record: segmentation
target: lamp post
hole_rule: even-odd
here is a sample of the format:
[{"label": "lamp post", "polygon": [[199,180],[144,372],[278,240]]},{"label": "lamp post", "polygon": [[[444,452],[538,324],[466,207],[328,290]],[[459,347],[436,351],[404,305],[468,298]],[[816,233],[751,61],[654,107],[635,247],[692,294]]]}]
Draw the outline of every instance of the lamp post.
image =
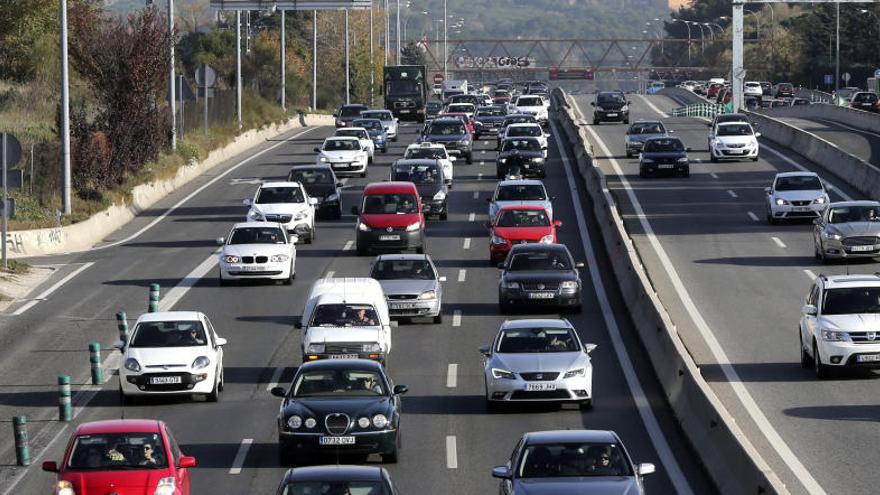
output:
[{"label": "lamp post", "polygon": [[443,22],[444,30],[444,59],[443,64],[444,80],[448,80],[447,59],[448,61],[448,31],[447,27],[448,23],[447,6],[447,0],[444,0],[443,2],[444,24]]},{"label": "lamp post", "polygon": [[752,15],[755,17],[756,27],[756,39],[760,39],[759,31],[760,33],[760,17],[757,12],[751,11],[744,11],[744,15]]},{"label": "lamp post", "polygon": [[687,29],[688,42],[687,44],[688,60],[688,64],[691,65],[691,35],[690,22],[682,19],[674,19],[673,24],[676,22],[680,22],[684,23]]}]

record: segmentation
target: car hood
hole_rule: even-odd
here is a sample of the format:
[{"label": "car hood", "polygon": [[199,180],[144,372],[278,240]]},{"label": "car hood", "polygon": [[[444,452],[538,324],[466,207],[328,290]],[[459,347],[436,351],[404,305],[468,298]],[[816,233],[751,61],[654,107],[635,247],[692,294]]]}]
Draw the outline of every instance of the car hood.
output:
[{"label": "car hood", "polygon": [[498,211],[502,208],[509,206],[537,206],[542,207],[546,210],[552,220],[553,214],[551,202],[546,200],[527,200],[519,201],[511,200],[509,201],[495,201],[490,204],[490,218],[494,218]]},{"label": "car hood", "polygon": [[394,408],[390,397],[362,397],[340,398],[315,398],[305,397],[294,400],[287,400],[283,405],[283,412],[285,417],[296,414],[305,418],[312,417],[319,421],[319,425],[323,426],[323,419],[326,415],[336,413],[346,413],[356,422],[359,417],[371,417],[375,414],[381,413],[386,415],[391,420],[390,411]]},{"label": "car hood", "polygon": [[[152,371],[144,368],[150,366],[175,365],[175,368],[163,369],[154,369],[155,372],[188,370],[195,359],[200,356],[207,356],[213,358],[212,353],[207,346],[195,346],[191,347],[156,347],[142,348],[126,347],[125,358],[135,358],[142,367],[143,372],[150,372]],[[186,368],[176,368],[178,366],[183,366]]]},{"label": "car hood", "polygon": [[169,469],[132,470],[73,472],[67,472],[61,477],[65,480],[69,481],[74,485],[76,493],[89,495],[96,494],[101,495],[119,490],[126,494],[141,495],[153,495],[160,479],[169,475]]},{"label": "car hood", "polygon": [[322,151],[321,155],[325,157],[331,161],[351,161],[355,159],[362,151],[356,150],[343,150],[341,151]]},{"label": "car hood", "polygon": [[222,250],[221,256],[227,255],[248,256],[270,256],[276,254],[287,254],[287,249],[285,244],[235,244],[233,245],[225,245]]},{"label": "car hood", "polygon": [[581,358],[585,361],[586,355],[581,352],[565,352],[563,353],[496,353],[492,355],[492,365],[498,367],[515,372],[564,372],[569,370],[586,366],[586,362],[580,363]]},{"label": "car hood", "polygon": [[312,327],[308,328],[308,343],[341,342],[370,343],[378,343],[382,342],[381,328],[377,326],[375,327]]},{"label": "car hood", "polygon": [[641,493],[638,485],[633,477],[573,477],[569,478],[516,479],[514,490],[515,495],[567,495],[582,492],[594,495],[636,495]]},{"label": "car hood", "polygon": [[826,229],[832,232],[836,232],[845,237],[856,236],[880,236],[880,222],[848,222],[850,223],[829,224]]},{"label": "car hood", "polygon": [[389,227],[400,228],[406,227],[421,220],[419,213],[412,213],[410,214],[365,214],[361,215],[361,221],[371,228],[378,229]]},{"label": "car hood", "polygon": [[715,139],[725,144],[749,144],[755,141],[756,139],[752,134],[747,136],[716,136]]},{"label": "car hood", "polygon": [[644,142],[649,139],[654,138],[664,137],[667,135],[663,133],[657,133],[655,134],[630,134],[626,135],[625,139],[630,142]]},{"label": "car hood", "polygon": [[506,281],[529,281],[533,280],[554,281],[559,281],[578,280],[575,270],[535,270],[533,271],[505,271],[503,276]]},{"label": "car hood", "polygon": [[824,191],[820,190],[796,190],[792,191],[775,191],[775,197],[793,201],[813,200],[820,197],[824,197],[825,195]]},{"label": "car hood", "polygon": [[440,191],[444,189],[442,180],[438,180],[440,181],[436,183],[417,183],[415,184],[420,196],[421,196],[422,200],[430,200]]},{"label": "car hood", "polygon": [[306,203],[269,203],[267,204],[253,204],[251,208],[263,214],[293,214],[298,213],[309,208],[310,205]]},{"label": "car hood", "polygon": [[864,313],[866,314],[823,315],[820,319],[820,326],[823,328],[851,332],[874,331],[878,332],[878,337],[880,337],[880,314],[872,313]]},{"label": "car hood", "polygon": [[420,294],[426,291],[437,289],[437,280],[379,280],[380,284],[383,290],[386,295],[409,294]]},{"label": "car hood", "polygon": [[544,236],[552,234],[553,232],[552,226],[526,227],[497,227],[493,227],[493,233],[498,236],[508,239],[525,240],[538,241]]}]

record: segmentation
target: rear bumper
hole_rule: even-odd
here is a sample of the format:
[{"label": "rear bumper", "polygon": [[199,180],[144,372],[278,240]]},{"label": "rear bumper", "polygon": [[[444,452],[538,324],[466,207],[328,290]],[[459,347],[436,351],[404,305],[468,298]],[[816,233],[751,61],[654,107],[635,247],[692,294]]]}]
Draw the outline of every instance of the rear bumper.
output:
[{"label": "rear bumper", "polygon": [[[386,229],[376,228],[369,232],[357,231],[357,240],[356,242],[358,250],[370,252],[391,252],[422,248],[424,244],[423,233],[421,230],[409,232],[403,232],[398,230],[388,233]],[[396,235],[399,239],[382,239],[382,236]]]}]

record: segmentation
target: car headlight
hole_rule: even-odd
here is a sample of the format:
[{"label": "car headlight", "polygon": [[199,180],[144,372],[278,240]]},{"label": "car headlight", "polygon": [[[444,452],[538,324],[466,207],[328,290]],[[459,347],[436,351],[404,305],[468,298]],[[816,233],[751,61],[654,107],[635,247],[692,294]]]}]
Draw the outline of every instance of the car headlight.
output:
[{"label": "car headlight", "polygon": [[202,369],[206,367],[210,364],[210,359],[205,356],[198,356],[193,362],[191,366],[194,369]]},{"label": "car headlight", "polygon": [[678,164],[679,163],[686,163],[688,162],[688,158],[684,157],[677,159]]},{"label": "car headlight", "polygon": [[821,333],[822,340],[830,342],[853,342],[848,332],[828,330],[822,330]]},{"label": "car headlight", "polygon": [[240,261],[240,257],[235,255],[226,255],[222,257],[222,258],[225,263],[239,263]]},{"label": "car headlight", "polygon": [[625,112],[628,111],[628,107],[629,106],[626,105],[622,106],[620,110],[621,112]]},{"label": "car headlight", "polygon": [[573,290],[577,289],[578,285],[576,281],[564,281],[560,284],[560,288],[564,290]]},{"label": "car headlight", "polygon": [[368,232],[372,230],[369,226],[362,222],[359,222],[358,225],[358,230],[365,232]]},{"label": "car headlight", "polygon": [[306,212],[298,212],[293,216],[293,220],[295,221],[299,221],[307,217],[307,216]]},{"label": "car headlight", "polygon": [[647,158],[642,158],[642,163],[646,164],[650,164],[654,163],[654,160]]},{"label": "car headlight", "polygon": [[468,139],[463,139],[458,143],[461,145],[466,146],[470,144],[470,140]]},{"label": "car headlight", "polygon": [[491,370],[493,378],[498,379],[515,379],[515,374],[512,372],[507,370],[496,368],[492,368]]},{"label": "car headlight", "polygon": [[843,238],[840,234],[824,231],[820,235],[825,239],[840,240]]},{"label": "car headlight", "polygon": [[248,217],[256,221],[263,221],[265,218],[261,213],[255,210],[250,210],[248,214]]},{"label": "car headlight", "polygon": [[314,344],[309,344],[307,348],[307,353],[310,354],[319,354],[324,353],[325,349],[325,344],[321,343],[312,343]]},{"label": "car headlight", "polygon": [[508,241],[504,238],[499,236],[493,235],[490,242],[493,244],[498,245],[506,245]]},{"label": "car headlight", "polygon": [[141,367],[139,363],[136,359],[132,358],[128,358],[124,363],[124,368],[130,371],[137,373],[141,372]]},{"label": "car headlight", "polygon": [[73,485],[70,481],[62,480],[57,482],[55,489],[55,495],[76,495],[74,490]]},{"label": "car headlight", "polygon": [[824,197],[819,197],[812,202],[815,204],[825,204],[826,202],[826,198]]},{"label": "car headlight", "polygon": [[503,164],[507,162],[507,159],[506,158],[502,158],[498,160],[499,162],[499,163]]},{"label": "car headlight", "polygon": [[381,348],[379,343],[365,343],[367,344],[363,344],[362,348],[364,352],[378,352],[382,349]]},{"label": "car headlight", "polygon": [[325,198],[324,202],[330,202],[337,201],[339,200],[339,196],[337,193],[333,193]]},{"label": "car headlight", "polygon": [[301,417],[297,415],[293,415],[288,418],[287,423],[288,427],[292,430],[299,429],[302,425],[303,421]]},{"label": "car headlight", "polygon": [[369,418],[365,417],[360,417],[362,418],[359,418],[357,423],[360,428],[363,429],[369,428],[369,427],[371,423]]},{"label": "car headlight", "polygon": [[421,293],[419,297],[420,300],[427,300],[436,299],[437,295],[436,296],[436,291],[432,290],[428,290]]},{"label": "car headlight", "polygon": [[325,156],[321,156],[319,159],[320,162],[325,163],[329,161],[329,159]]},{"label": "car headlight", "polygon": [[388,424],[388,420],[386,416],[382,414],[377,414],[373,416],[372,421],[373,425],[377,428],[385,428]]},{"label": "car headlight", "polygon": [[544,236],[540,239],[539,243],[552,244],[554,241],[554,236],[551,234],[549,234]]},{"label": "car headlight", "polygon": [[531,161],[533,163],[543,163],[544,161],[544,159],[540,157],[535,157],[537,158],[532,158]]},{"label": "car headlight", "polygon": [[304,423],[306,428],[311,429],[315,427],[317,423],[315,419],[313,418],[307,418]]},{"label": "car headlight", "polygon": [[604,112],[605,111],[604,108],[600,107],[601,106],[597,106],[595,107],[596,111],[600,112]]},{"label": "car headlight", "polygon": [[176,492],[176,478],[172,477],[165,477],[160,479],[154,491],[154,495],[174,495]]},{"label": "car headlight", "polygon": [[290,258],[288,255],[284,254],[275,254],[277,255],[272,255],[270,258],[270,262],[276,263],[280,262],[284,262],[288,260]]},{"label": "car headlight", "polygon": [[434,200],[441,201],[445,199],[446,198],[446,194],[445,192],[441,190],[442,191],[438,191],[433,197]]},{"label": "car headlight", "polygon": [[417,231],[419,230],[421,226],[421,222],[416,222],[412,224],[411,224],[406,227],[406,231],[408,232],[412,232]]},{"label": "car headlight", "polygon": [[566,379],[576,377],[584,377],[585,375],[585,368],[579,368],[577,369],[569,370],[564,374],[564,378]]},{"label": "car headlight", "polygon": [[506,283],[505,286],[508,289],[518,289],[521,287],[520,286],[519,282],[512,281]]},{"label": "car headlight", "polygon": [[777,198],[775,201],[775,204],[780,206],[789,204],[789,202],[788,201],[781,198]]}]

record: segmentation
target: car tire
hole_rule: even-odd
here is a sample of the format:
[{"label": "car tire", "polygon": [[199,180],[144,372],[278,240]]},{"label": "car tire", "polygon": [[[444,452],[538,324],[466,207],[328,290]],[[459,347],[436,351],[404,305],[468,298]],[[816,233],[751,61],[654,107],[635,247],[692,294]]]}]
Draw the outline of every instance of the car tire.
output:
[{"label": "car tire", "polygon": [[690,172],[689,168],[687,168],[682,172],[682,176],[685,178],[689,178],[690,174]]},{"label": "car tire", "polygon": [[443,320],[442,309],[441,312],[437,314],[437,315],[433,317],[433,323],[436,324],[442,324]]},{"label": "car tire", "polygon": [[593,407],[593,403],[592,399],[588,399],[581,401],[579,404],[579,409],[584,410],[591,410]]},{"label": "car tire", "polygon": [[710,151],[710,162],[712,163],[716,163],[718,162],[718,158],[713,154]]},{"label": "car tire", "polygon": [[401,447],[401,436],[399,428],[398,430],[396,441],[393,450],[389,453],[385,453],[381,455],[382,461],[385,464],[396,464],[399,459],[399,451]]},{"label": "car tire", "polygon": [[221,276],[223,275],[218,275],[218,285],[222,287],[224,287],[230,285],[230,281],[226,280]]},{"label": "car tire", "polygon": [[639,177],[642,178],[647,178],[648,176],[647,171],[643,169],[640,169],[639,172]]},{"label": "car tire", "polygon": [[631,152],[627,151],[626,154],[626,158],[632,158],[632,156],[633,156]]},{"label": "car tire", "polygon": [[398,138],[396,134],[391,140],[393,142],[397,142],[398,140]]},{"label": "car tire", "polygon": [[295,458],[293,454],[283,447],[280,442],[278,445],[278,457],[279,463],[282,467],[286,467],[295,465]]},{"label": "car tire", "polygon": [[498,413],[503,412],[503,406],[504,406],[503,402],[490,400],[487,397],[486,402],[486,408],[489,413]]},{"label": "car tire", "polygon": [[124,406],[132,406],[137,405],[138,401],[138,397],[125,395],[120,385],[119,391],[120,403]]},{"label": "car tire", "polygon": [[582,304],[579,304],[570,308],[569,307],[569,312],[575,314],[581,314],[583,309]]},{"label": "car tire", "polygon": [[212,391],[206,395],[206,401],[215,403],[219,401],[220,394],[219,385],[219,377],[215,379],[214,387]]},{"label": "car tire", "polygon": [[449,220],[448,219],[448,211],[445,211],[439,215],[439,219],[443,221]]},{"label": "car tire", "polygon": [[365,178],[367,175],[367,171],[364,171],[360,173],[360,177],[363,178]]},{"label": "car tire", "polygon": [[759,158],[758,156],[754,157],[750,159],[754,162],[757,162]]},{"label": "car tire", "polygon": [[803,336],[802,332],[800,328],[798,328],[801,360],[801,367],[805,369],[810,369],[812,365],[812,359],[805,347],[803,343]]},{"label": "car tire", "polygon": [[415,250],[417,254],[423,254],[425,253],[425,249],[424,244],[416,248],[416,250]]},{"label": "car tire", "polygon": [[818,379],[822,380],[826,379],[830,377],[830,370],[827,365],[821,362],[821,358],[818,351],[816,342],[814,340],[813,345],[813,351],[812,362],[815,374]]},{"label": "car tire", "polygon": [[356,250],[357,256],[364,256],[368,255],[368,253],[367,249],[360,246],[357,246]]},{"label": "car tire", "polygon": [[471,164],[473,163],[472,153],[468,153],[466,156],[466,164],[470,165]]},{"label": "car tire", "polygon": [[600,124],[600,121],[599,120],[594,118],[593,121],[593,125],[596,126]]}]

